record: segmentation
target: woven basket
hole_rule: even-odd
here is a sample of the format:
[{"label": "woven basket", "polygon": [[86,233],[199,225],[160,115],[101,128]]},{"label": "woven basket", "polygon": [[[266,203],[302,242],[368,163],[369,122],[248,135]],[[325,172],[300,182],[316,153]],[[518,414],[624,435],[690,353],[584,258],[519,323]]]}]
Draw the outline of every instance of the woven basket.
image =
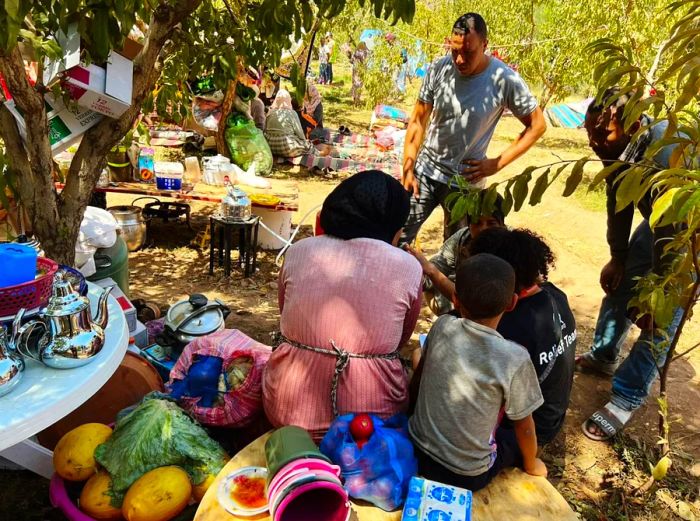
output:
[{"label": "woven basket", "polygon": [[42,307],[46,305],[52,293],[52,287],[54,276],[58,269],[58,264],[52,260],[40,257],[37,260],[37,271],[41,270],[45,273],[31,281],[17,285],[0,288],[0,317],[11,317],[15,315],[23,308],[30,310]]}]

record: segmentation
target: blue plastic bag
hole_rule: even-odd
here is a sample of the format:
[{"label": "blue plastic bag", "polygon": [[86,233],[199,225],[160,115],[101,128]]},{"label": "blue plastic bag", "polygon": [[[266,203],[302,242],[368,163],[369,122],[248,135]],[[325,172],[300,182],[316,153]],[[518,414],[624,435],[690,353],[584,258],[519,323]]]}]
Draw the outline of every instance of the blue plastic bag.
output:
[{"label": "blue plastic bag", "polygon": [[406,415],[398,414],[385,421],[371,414],[374,426],[374,432],[365,445],[359,449],[349,430],[349,425],[355,415],[349,414],[337,418],[331,425],[320,446],[320,451],[340,467],[344,485],[350,496],[370,502],[384,510],[391,511],[401,507],[406,497],[410,480],[417,472],[417,463],[408,433],[408,421]]}]

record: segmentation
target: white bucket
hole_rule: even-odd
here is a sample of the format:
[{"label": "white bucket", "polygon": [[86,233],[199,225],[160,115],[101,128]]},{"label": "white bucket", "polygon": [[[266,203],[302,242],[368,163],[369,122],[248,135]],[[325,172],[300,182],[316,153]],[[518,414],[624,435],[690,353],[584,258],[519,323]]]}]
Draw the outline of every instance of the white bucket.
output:
[{"label": "white bucket", "polygon": [[[259,216],[264,224],[278,235],[287,241],[290,239],[292,231],[292,216],[294,212],[290,211],[270,210],[257,207],[253,207],[252,210],[253,215]],[[263,226],[259,226],[258,244],[262,249],[271,250],[278,250],[284,247],[285,243],[270,233]]]}]

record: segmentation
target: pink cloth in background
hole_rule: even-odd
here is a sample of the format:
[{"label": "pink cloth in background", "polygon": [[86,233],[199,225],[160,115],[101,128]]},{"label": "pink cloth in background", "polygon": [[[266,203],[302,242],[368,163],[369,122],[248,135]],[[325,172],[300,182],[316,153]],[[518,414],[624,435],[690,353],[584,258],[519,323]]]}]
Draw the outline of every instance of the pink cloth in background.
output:
[{"label": "pink cloth in background", "polygon": [[[417,260],[407,253],[382,241],[364,238],[345,240],[326,235],[305,239],[291,246],[279,276],[279,303],[281,315],[281,332],[289,339],[311,346],[331,350],[330,339],[347,352],[365,354],[384,354],[393,352],[410,338],[420,312],[422,271]],[[283,343],[272,353],[263,377],[263,401],[266,413],[273,426],[295,425],[305,428],[317,439],[325,434],[333,418],[330,390],[336,357],[298,349]],[[339,381],[337,402],[339,413],[362,412],[375,414],[385,418],[407,409],[408,401],[408,378],[399,360],[363,359],[352,358]]]}]

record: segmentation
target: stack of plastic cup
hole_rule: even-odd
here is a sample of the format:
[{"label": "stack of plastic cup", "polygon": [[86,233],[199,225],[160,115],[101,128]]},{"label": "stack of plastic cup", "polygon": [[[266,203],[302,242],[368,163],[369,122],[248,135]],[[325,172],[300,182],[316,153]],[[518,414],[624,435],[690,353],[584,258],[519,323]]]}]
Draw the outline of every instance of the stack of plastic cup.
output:
[{"label": "stack of plastic cup", "polygon": [[340,467],[334,465],[320,452],[307,432],[299,427],[288,426],[275,431],[265,445],[268,470],[268,502],[273,521],[347,521],[350,514],[350,505],[348,495],[340,480]]}]

